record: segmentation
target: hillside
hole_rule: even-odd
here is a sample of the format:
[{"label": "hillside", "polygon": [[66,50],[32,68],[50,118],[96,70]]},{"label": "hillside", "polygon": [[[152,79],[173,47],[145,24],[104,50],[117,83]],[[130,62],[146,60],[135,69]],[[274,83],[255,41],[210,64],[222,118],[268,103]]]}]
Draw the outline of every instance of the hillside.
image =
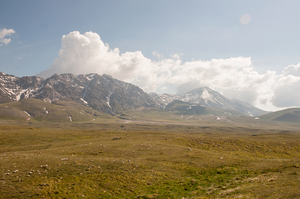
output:
[{"label": "hillside", "polygon": [[30,99],[25,99],[15,102],[0,104],[0,119],[11,120],[30,120],[39,121],[62,122],[72,122],[93,121],[100,117],[107,118],[111,118],[111,116],[99,112],[90,108],[68,100],[62,100],[56,101],[52,103],[47,103],[39,99],[29,98]]},{"label": "hillside", "polygon": [[165,109],[169,111],[171,111],[176,114],[185,115],[202,115],[221,116],[244,116],[247,114],[244,114],[234,109],[225,109],[214,107],[206,107],[202,105],[195,105],[191,103],[176,100],[166,106]]},{"label": "hillside", "polygon": [[266,120],[274,121],[289,122],[300,123],[300,108],[289,108],[291,109],[287,109],[279,111],[274,112],[260,116],[259,118]]}]

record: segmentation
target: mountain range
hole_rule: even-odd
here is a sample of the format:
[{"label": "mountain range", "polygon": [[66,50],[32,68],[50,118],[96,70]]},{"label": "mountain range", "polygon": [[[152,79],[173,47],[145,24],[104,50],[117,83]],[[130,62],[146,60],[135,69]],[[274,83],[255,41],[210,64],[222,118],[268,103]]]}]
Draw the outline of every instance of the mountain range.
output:
[{"label": "mountain range", "polygon": [[[74,102],[91,108],[97,111],[113,115],[119,114],[127,110],[143,107],[156,107],[162,109],[174,107],[174,102],[184,102],[187,109],[201,114],[199,107],[209,107],[220,110],[226,110],[229,115],[231,110],[239,115],[252,116],[256,116],[268,113],[245,102],[238,100],[230,100],[219,93],[207,87],[200,87],[190,91],[183,95],[147,93],[137,86],[116,79],[106,74],[100,75],[95,73],[78,75],[70,74],[57,74],[45,79],[35,76],[25,76],[20,78],[13,75],[6,74],[0,72],[0,103],[19,101],[23,99],[33,98],[42,100],[45,102],[52,103],[61,100],[70,100]],[[198,111],[195,110],[196,106]]]},{"label": "mountain range", "polygon": [[43,100],[43,101],[51,103],[58,100],[65,99],[69,99],[75,102],[92,108],[99,111],[110,114],[116,114],[125,110],[141,107],[147,107],[154,106],[155,104],[152,98],[140,88],[134,85],[115,79],[108,75],[89,74],[87,75],[60,74],[61,75],[56,74],[46,79],[34,76],[27,76],[20,78],[8,74],[0,73],[0,103],[17,101],[28,98],[34,98]]}]

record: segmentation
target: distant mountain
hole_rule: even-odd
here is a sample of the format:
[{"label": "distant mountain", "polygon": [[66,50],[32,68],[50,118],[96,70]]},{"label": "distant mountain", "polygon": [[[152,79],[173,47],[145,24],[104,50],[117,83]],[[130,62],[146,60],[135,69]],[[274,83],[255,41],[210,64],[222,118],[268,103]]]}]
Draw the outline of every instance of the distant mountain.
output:
[{"label": "distant mountain", "polygon": [[183,115],[205,115],[224,116],[245,116],[246,114],[234,109],[226,109],[215,107],[206,107],[202,105],[182,101],[178,100],[174,100],[174,101],[168,104],[165,108],[165,110],[171,111],[173,113]]},{"label": "distant mountain", "polygon": [[48,103],[63,99],[70,99],[78,103],[91,107],[96,110],[111,114],[116,114],[125,110],[141,107],[148,107],[156,105],[151,97],[141,89],[135,85],[117,80],[108,75],[89,74],[85,75],[62,74],[60,75],[56,74],[46,79],[33,76],[32,78],[28,76],[20,78],[8,74],[0,73],[0,103],[19,101],[20,99],[31,98],[41,99]]},{"label": "distant mountain", "polygon": [[219,109],[233,110],[238,111],[246,115],[251,116],[256,116],[264,114],[268,113],[267,112],[257,108],[245,102],[243,102],[239,100],[231,100],[225,97],[219,93],[213,90],[208,87],[201,87],[194,89],[181,96],[180,95],[160,94],[151,94],[155,99],[157,106],[164,108],[171,102],[175,100],[179,100],[181,101],[190,103],[195,105],[199,105],[204,107],[221,108]]},{"label": "distant mountain", "polygon": [[270,113],[260,116],[258,117],[261,119],[269,120],[274,121],[291,122],[293,122],[300,123],[300,108],[291,108],[287,109]]}]

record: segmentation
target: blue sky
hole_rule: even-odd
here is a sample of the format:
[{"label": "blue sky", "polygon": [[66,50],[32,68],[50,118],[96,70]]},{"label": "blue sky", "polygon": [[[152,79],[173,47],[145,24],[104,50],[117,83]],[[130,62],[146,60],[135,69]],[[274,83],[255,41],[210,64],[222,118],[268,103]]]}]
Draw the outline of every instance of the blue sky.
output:
[{"label": "blue sky", "polygon": [[[283,70],[297,71],[300,60],[299,52],[300,34],[300,1],[296,0],[250,0],[229,0],[225,1],[217,0],[171,0],[88,0],[84,1],[72,0],[37,0],[24,1],[20,0],[0,0],[0,31],[13,29],[14,33],[0,35],[0,71],[18,76],[42,74],[41,71],[48,71],[47,76],[51,75],[51,71],[58,72],[85,72],[79,67],[65,70],[62,64],[71,64],[66,60],[67,55],[59,55],[59,51],[64,49],[61,44],[63,34],[72,38],[71,32],[78,31],[81,35],[90,31],[100,36],[100,41],[109,45],[110,50],[118,48],[120,57],[125,61],[127,57],[121,53],[131,52],[139,57],[140,63],[152,62],[148,67],[169,68],[164,65],[170,59],[176,60],[180,59],[176,71],[166,76],[166,70],[158,76],[146,78],[137,74],[147,70],[134,70],[135,76],[122,76],[118,73],[97,69],[93,66],[87,72],[106,72],[122,80],[134,83],[149,91],[177,93],[179,88],[207,85],[232,98],[246,98],[245,93],[255,93],[257,88],[252,88],[249,82],[242,87],[235,87],[229,84],[229,76],[236,76],[236,73],[232,73],[221,70],[228,75],[221,83],[202,81],[196,78],[188,81],[190,73],[187,72],[179,77],[177,73],[184,68],[193,67],[186,63],[198,64],[211,63],[212,59],[227,61],[232,58],[233,64],[240,62],[239,57],[246,61],[239,66],[235,66],[236,72],[243,70],[256,75],[257,79],[252,81],[263,81],[263,79],[269,79],[266,84],[273,84],[284,76]],[[256,94],[247,102],[264,107],[274,107],[299,106],[294,102],[276,102],[276,86],[272,93]],[[293,79],[286,80],[277,87],[282,87],[288,84],[297,84],[298,76]],[[241,23],[241,17],[246,14],[252,18],[245,23]],[[150,87],[151,81],[161,82],[154,87]],[[212,70],[215,65],[210,68],[203,66],[201,70]],[[163,83],[159,76],[163,76],[169,80]],[[71,47],[76,41],[72,39],[73,43],[67,42]],[[127,62],[122,71],[129,67]],[[3,42],[6,37],[11,42]],[[222,86],[226,80],[228,87]],[[99,64],[101,68],[101,60],[97,58]],[[263,100],[269,100],[268,105]],[[120,63],[116,58],[115,64]],[[213,77],[220,79],[217,75]]]}]

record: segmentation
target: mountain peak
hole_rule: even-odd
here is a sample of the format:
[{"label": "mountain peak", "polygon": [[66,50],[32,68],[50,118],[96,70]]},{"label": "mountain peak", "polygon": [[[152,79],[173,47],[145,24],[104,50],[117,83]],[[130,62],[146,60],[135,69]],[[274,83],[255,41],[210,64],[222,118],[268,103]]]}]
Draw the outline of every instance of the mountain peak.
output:
[{"label": "mountain peak", "polygon": [[107,74],[103,74],[102,76],[104,77],[113,78],[112,76]]}]

